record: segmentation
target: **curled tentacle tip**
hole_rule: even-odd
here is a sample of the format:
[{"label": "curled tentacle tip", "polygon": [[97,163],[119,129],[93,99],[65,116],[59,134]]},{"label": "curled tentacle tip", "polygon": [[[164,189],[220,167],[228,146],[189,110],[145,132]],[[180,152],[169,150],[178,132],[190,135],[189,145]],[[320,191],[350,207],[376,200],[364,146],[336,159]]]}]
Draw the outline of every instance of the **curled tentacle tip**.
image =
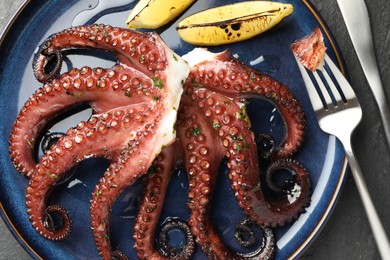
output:
[{"label": "curled tentacle tip", "polygon": [[[164,256],[174,259],[191,259],[191,258],[195,251],[195,241],[190,229],[189,225],[185,222],[181,220],[175,219],[169,219],[164,223],[160,232],[158,240],[160,247],[160,253]],[[174,229],[178,229],[185,233],[185,243],[182,247],[178,248],[172,247],[169,243],[168,233]]]},{"label": "curled tentacle tip", "polygon": [[[239,253],[240,256],[245,259],[261,259],[265,260],[272,259],[274,255],[275,251],[275,240],[273,232],[271,228],[257,225],[249,219],[244,219],[237,225],[236,229],[235,236],[237,243],[244,247],[250,247],[256,245],[256,238],[252,230],[253,227],[256,226],[262,230],[261,242],[257,244],[261,245],[254,251],[249,253]],[[245,236],[248,239],[244,239]]]},{"label": "curled tentacle tip", "polygon": [[58,50],[53,49],[55,50],[48,51],[48,49],[44,47],[40,50],[40,51],[34,62],[34,74],[37,80],[42,83],[46,83],[50,81],[56,77],[60,72],[62,67],[62,60],[63,62],[62,53]]},{"label": "curled tentacle tip", "polygon": [[234,236],[236,240],[237,243],[243,247],[249,247],[255,245],[256,241],[256,239],[255,235],[250,226],[254,223],[249,219],[245,219],[239,223],[236,227],[235,233]]},{"label": "curled tentacle tip", "polygon": [[65,135],[65,133],[58,132],[48,133],[50,132],[46,133],[44,137],[43,138],[41,145],[41,148],[44,153],[46,153],[61,137]]},{"label": "curled tentacle tip", "polygon": [[[53,234],[46,237],[51,240],[62,240],[66,239],[69,235],[71,231],[72,226],[72,222],[66,209],[59,205],[51,205],[47,207],[42,220],[43,224],[47,231]],[[60,218],[61,219],[57,221],[56,214]],[[60,222],[59,225],[55,222]]]},{"label": "curled tentacle tip", "polygon": [[[278,223],[280,226],[292,221],[298,217],[310,203],[310,182],[307,170],[300,163],[295,160],[290,158],[282,159],[273,162],[268,168],[266,174],[266,182],[269,188],[275,192],[283,193],[289,207],[290,214],[286,214],[288,217]],[[275,179],[279,179],[279,183],[275,183]]]},{"label": "curled tentacle tip", "polygon": [[276,145],[275,141],[270,135],[266,134],[260,134],[255,138],[258,151],[260,156],[265,159],[268,160],[272,159],[272,156],[275,154],[276,150]]}]

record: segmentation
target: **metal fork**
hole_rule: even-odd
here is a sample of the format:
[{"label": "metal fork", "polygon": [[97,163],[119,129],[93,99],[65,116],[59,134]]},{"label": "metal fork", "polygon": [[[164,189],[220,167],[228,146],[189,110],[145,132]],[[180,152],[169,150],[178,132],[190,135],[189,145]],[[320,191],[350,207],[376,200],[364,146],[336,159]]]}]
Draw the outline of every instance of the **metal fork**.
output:
[{"label": "metal fork", "polygon": [[[362,110],[355,94],[351,86],[326,53],[325,58],[325,67],[319,72],[313,72],[311,78],[308,71],[303,66],[296,58],[301,73],[313,108],[316,114],[320,128],[325,132],[335,136],[340,140],[344,147],[351,171],[354,178],[365,209],[378,248],[381,255],[382,259],[390,259],[390,246],[389,241],[373,203],[365,182],[358,162],[354,155],[351,143],[351,136],[354,130],[361,120],[362,116]],[[320,74],[324,75],[321,78]]]}]

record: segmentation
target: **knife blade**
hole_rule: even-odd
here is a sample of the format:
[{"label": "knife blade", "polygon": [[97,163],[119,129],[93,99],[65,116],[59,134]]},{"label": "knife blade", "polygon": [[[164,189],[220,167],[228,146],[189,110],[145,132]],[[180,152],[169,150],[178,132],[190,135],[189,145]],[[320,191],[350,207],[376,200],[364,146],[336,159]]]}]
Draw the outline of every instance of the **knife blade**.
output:
[{"label": "knife blade", "polygon": [[[364,73],[373,93],[375,99],[379,108],[382,121],[388,144],[390,144],[390,113],[380,77],[374,50],[372,36],[370,21],[367,7],[364,0],[337,0],[340,9],[351,39]],[[370,223],[377,246],[382,259],[390,259],[390,246],[388,238],[380,221],[376,222],[369,218]]]},{"label": "knife blade", "polygon": [[369,84],[379,109],[382,122],[388,145],[390,145],[390,112],[381,80],[375,55],[371,29],[370,20],[366,4],[365,4],[364,0],[337,0],[340,9],[351,39],[364,73]]}]

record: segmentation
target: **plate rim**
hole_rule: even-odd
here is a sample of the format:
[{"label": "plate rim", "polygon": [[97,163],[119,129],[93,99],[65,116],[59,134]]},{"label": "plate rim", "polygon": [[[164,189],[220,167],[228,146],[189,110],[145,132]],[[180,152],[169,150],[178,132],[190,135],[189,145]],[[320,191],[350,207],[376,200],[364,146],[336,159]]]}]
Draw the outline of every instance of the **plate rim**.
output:
[{"label": "plate rim", "polygon": [[[338,180],[331,198],[330,201],[320,219],[311,231],[307,237],[301,244],[287,259],[295,259],[301,256],[303,253],[310,245],[320,233],[322,229],[331,215],[336,205],[345,181],[346,180],[348,165],[348,161],[345,154]],[[326,35],[337,60],[337,64],[344,76],[348,77],[348,74],[345,63],[340,50],[330,30],[318,11],[309,0],[300,0],[305,5]],[[20,245],[32,258],[43,259],[40,255],[24,238],[16,227],[13,220],[11,220],[4,207],[2,202],[0,200],[0,215],[8,229]],[[20,19],[26,7],[34,1],[31,0],[24,0],[10,18],[0,35],[0,47],[2,46],[5,38],[16,21]]]}]

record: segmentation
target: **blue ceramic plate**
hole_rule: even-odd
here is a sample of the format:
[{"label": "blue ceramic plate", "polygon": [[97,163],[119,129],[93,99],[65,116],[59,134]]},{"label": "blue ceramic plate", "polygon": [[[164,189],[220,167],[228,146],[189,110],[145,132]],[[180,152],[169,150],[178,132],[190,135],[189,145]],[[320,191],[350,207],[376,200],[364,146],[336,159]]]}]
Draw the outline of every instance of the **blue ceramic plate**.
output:
[{"label": "blue ceramic plate", "polygon": [[[51,199],[59,202],[68,209],[73,219],[74,227],[71,235],[67,240],[59,242],[48,241],[39,236],[32,227],[28,219],[25,206],[25,191],[28,181],[15,170],[8,155],[8,141],[10,130],[20,108],[27,99],[40,85],[34,78],[32,71],[32,59],[37,48],[48,36],[70,26],[88,23],[104,23],[123,27],[129,11],[137,1],[85,0],[40,0],[38,1],[26,1],[3,34],[0,44],[0,109],[0,123],[1,174],[0,180],[1,215],[17,239],[32,257],[47,259],[90,259],[99,258],[91,233],[89,221],[89,200],[95,184],[102,175],[107,166],[107,162],[98,158],[81,162],[74,174],[56,188]],[[307,96],[301,77],[290,49],[290,44],[305,35],[318,26],[323,30],[329,55],[344,70],[336,45],[328,29],[312,6],[305,0],[282,1],[293,3],[295,11],[272,30],[260,36],[244,42],[209,49],[215,52],[229,48],[232,53],[242,61],[270,75],[291,88],[302,104],[306,112],[308,125],[304,144],[294,158],[303,164],[309,171],[312,185],[312,199],[310,205],[296,222],[275,230],[277,242],[276,260],[299,256],[312,240],[326,221],[334,205],[345,175],[346,163],[342,147],[336,139],[323,133],[319,128]],[[122,193],[115,205],[111,219],[111,236],[113,247],[125,252],[131,260],[135,258],[133,247],[132,230],[139,200],[142,192],[142,181]],[[222,167],[215,199],[213,203],[213,221],[226,243],[234,248],[234,227],[243,217],[231,190],[226,170]],[[160,223],[168,217],[188,218],[189,213],[186,206],[188,186],[186,174],[180,169],[171,182]],[[266,132],[280,137],[283,128],[280,120],[268,103],[255,101],[250,108],[250,114],[255,132]],[[69,54],[66,64],[76,67],[87,65],[94,67],[103,66],[111,66],[115,62],[111,56],[101,53],[90,53],[76,52]],[[171,48],[182,55],[194,48],[181,40],[176,32],[174,23],[158,31]],[[182,17],[199,10],[236,1],[216,0],[198,0]],[[54,126],[53,131],[62,131],[89,115],[88,110]],[[205,255],[198,249],[194,259],[206,259]],[[118,6],[109,5],[113,2],[128,2]]]}]

